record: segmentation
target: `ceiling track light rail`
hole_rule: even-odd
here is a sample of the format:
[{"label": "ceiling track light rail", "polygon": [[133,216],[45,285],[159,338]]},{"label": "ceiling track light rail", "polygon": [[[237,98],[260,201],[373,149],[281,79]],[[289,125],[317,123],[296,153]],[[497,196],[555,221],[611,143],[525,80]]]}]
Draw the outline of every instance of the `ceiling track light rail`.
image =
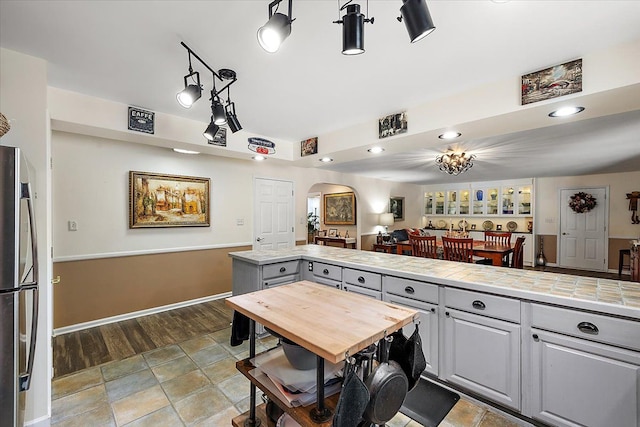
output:
[{"label": "ceiling track light rail", "polygon": [[[237,81],[237,76],[235,71],[223,68],[216,72],[189,47],[183,42],[180,44],[187,50],[189,59],[189,74],[184,77],[184,84],[185,88],[177,94],[177,100],[184,108],[190,108],[201,96],[202,88],[199,73],[193,70],[192,63],[192,56],[196,59],[208,70],[212,73],[212,89],[210,93],[211,108],[212,114],[210,123],[202,135],[209,141],[213,141],[220,127],[229,123],[230,130],[234,133],[242,129],[235,112],[235,103],[230,100],[230,86]],[[216,89],[216,80],[224,84],[221,89]],[[226,101],[220,96],[226,91]],[[189,85],[189,78],[193,83]]]}]

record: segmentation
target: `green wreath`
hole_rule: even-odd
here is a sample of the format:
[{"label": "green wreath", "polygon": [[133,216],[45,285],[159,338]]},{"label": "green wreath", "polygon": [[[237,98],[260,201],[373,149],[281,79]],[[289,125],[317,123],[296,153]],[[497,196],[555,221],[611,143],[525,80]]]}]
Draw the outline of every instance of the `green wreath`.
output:
[{"label": "green wreath", "polygon": [[596,207],[597,203],[596,198],[591,194],[583,192],[579,192],[570,197],[569,206],[574,212],[579,213],[585,213],[590,211]]}]

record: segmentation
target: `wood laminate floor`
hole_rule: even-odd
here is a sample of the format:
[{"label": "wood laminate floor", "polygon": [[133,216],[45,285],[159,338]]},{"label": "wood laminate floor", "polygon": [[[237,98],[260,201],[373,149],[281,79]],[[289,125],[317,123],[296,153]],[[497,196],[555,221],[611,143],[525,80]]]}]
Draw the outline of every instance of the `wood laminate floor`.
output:
[{"label": "wood laminate floor", "polygon": [[54,379],[80,370],[110,362],[120,360],[158,348],[186,341],[193,338],[215,332],[228,327],[232,317],[232,312],[221,299],[146,316],[100,326],[53,337]]}]

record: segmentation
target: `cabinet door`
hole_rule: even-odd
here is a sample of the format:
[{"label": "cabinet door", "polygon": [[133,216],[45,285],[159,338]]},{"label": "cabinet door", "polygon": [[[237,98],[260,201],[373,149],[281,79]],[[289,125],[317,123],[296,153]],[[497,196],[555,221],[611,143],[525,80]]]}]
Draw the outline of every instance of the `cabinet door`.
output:
[{"label": "cabinet door", "polygon": [[435,212],[433,212],[437,215],[443,215],[445,212],[445,193],[440,191],[435,193]]},{"label": "cabinet door", "polygon": [[538,330],[532,328],[532,355],[531,380],[532,417],[553,425],[562,426],[583,426],[602,427],[623,426],[640,427],[640,353]]},{"label": "cabinet door", "polygon": [[518,186],[518,199],[517,214],[522,215],[532,215],[532,209],[531,205],[532,199],[532,186]]},{"label": "cabinet door", "polygon": [[499,205],[498,207],[499,199],[499,190],[496,186],[492,188],[488,188],[485,195],[486,203],[486,215],[496,215],[500,214]]},{"label": "cabinet door", "polygon": [[471,194],[470,190],[460,190],[459,193],[460,197],[459,206],[459,214],[462,215],[469,215],[471,211],[470,212],[471,198]]},{"label": "cabinet door", "polygon": [[[438,323],[437,305],[417,301],[389,294],[385,294],[385,300],[391,303],[416,309],[419,313],[419,333],[421,338],[423,351],[427,364],[425,372],[438,376]],[[410,325],[405,328],[404,334],[408,336],[413,333],[412,326]]]},{"label": "cabinet door", "polygon": [[513,215],[514,213],[515,206],[517,195],[516,197],[515,191],[513,186],[507,187],[502,187],[502,200],[500,210],[501,215]]},{"label": "cabinet door", "polygon": [[435,202],[434,197],[435,193],[433,192],[425,192],[425,209],[424,211],[425,215],[431,215],[435,213],[434,210]]},{"label": "cabinet door", "polygon": [[484,189],[474,189],[472,192],[472,210],[471,215],[485,215],[485,206],[487,195]]},{"label": "cabinet door", "polygon": [[451,190],[446,192],[447,196],[446,205],[446,214],[449,215],[457,215],[458,213],[458,191],[454,190]]},{"label": "cabinet door", "polygon": [[444,358],[440,378],[459,385],[505,406],[518,410],[520,409],[520,325],[446,308],[444,320]]}]

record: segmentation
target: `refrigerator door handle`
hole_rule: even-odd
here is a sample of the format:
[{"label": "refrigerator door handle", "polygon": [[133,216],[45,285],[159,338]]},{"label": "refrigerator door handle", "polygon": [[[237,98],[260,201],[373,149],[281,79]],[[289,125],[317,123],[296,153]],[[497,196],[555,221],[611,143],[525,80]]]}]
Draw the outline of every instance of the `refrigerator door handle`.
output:
[{"label": "refrigerator door handle", "polygon": [[37,239],[35,223],[35,218],[30,186],[28,183],[21,183],[21,198],[26,199],[28,209],[32,257],[32,281],[27,283],[21,283],[25,286],[30,285],[36,285],[37,287],[39,276],[39,266],[37,252]]},{"label": "refrigerator door handle", "polygon": [[29,353],[26,372],[20,374],[19,379],[19,391],[27,391],[30,387],[30,381],[33,371],[34,360],[38,326],[39,292],[36,284],[35,284],[25,286],[24,291],[33,291],[32,308],[32,315],[31,332],[29,349]]}]

